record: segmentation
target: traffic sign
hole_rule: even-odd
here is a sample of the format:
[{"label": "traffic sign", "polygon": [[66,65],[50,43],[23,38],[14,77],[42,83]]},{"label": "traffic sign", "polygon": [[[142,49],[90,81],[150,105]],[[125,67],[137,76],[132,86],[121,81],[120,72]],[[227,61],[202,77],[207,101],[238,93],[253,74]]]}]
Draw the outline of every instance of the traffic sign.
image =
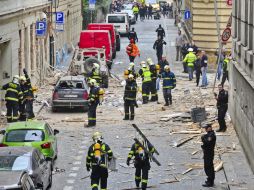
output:
[{"label": "traffic sign", "polygon": [[95,10],[95,8],[96,0],[89,0],[89,10]]},{"label": "traffic sign", "polygon": [[227,4],[228,6],[232,6],[232,0],[227,0]]},{"label": "traffic sign", "polygon": [[64,30],[64,24],[60,24],[56,23],[55,26],[55,30],[58,32],[63,32]]},{"label": "traffic sign", "polygon": [[184,18],[185,20],[189,20],[191,17],[191,12],[189,10],[185,10],[184,14]]},{"label": "traffic sign", "polygon": [[64,12],[56,12],[55,18],[55,22],[59,24],[64,24]]},{"label": "traffic sign", "polygon": [[231,36],[231,29],[230,28],[227,28],[223,31],[222,36],[221,38],[222,40],[224,42],[228,41]]},{"label": "traffic sign", "polygon": [[36,24],[36,36],[45,36],[46,34],[47,29],[47,25],[46,21],[37,21]]}]

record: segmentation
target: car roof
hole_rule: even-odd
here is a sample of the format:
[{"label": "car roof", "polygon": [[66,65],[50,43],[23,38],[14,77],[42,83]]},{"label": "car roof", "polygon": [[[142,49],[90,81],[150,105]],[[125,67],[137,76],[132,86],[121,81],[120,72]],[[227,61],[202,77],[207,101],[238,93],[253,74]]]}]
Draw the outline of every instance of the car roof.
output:
[{"label": "car roof", "polygon": [[60,78],[60,82],[62,80],[84,80],[85,78],[85,77],[81,75],[76,75],[78,76],[64,76]]},{"label": "car roof", "polygon": [[16,187],[18,187],[19,181],[20,183],[21,177],[27,172],[21,171],[1,171],[0,174],[0,187],[3,186],[8,186],[6,187],[10,186],[10,187],[14,185]]},{"label": "car roof", "polygon": [[36,129],[43,130],[46,123],[45,121],[38,121],[32,120],[34,121],[30,121],[16,122],[8,124],[8,125],[6,129],[7,131],[11,130],[20,129]]},{"label": "car roof", "polygon": [[0,156],[21,156],[25,154],[28,156],[32,156],[32,154],[35,150],[35,148],[27,146],[22,146],[18,147],[1,147],[0,150],[1,150],[0,152]]}]

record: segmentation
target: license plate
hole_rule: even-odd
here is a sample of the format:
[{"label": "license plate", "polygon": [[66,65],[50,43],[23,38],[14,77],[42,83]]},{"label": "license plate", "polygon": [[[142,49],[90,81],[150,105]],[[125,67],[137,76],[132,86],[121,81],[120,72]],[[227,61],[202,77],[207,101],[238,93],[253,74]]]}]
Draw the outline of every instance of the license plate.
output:
[{"label": "license plate", "polygon": [[75,98],[79,96],[75,95],[64,95],[64,97],[69,98]]}]

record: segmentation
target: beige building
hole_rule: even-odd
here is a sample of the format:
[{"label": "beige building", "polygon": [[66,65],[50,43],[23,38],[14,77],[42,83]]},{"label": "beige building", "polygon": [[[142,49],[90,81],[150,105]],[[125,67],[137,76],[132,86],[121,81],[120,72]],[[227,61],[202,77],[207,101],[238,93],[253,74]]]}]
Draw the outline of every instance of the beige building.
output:
[{"label": "beige building", "polygon": [[[216,21],[214,6],[214,0],[183,0],[179,3],[181,6],[181,10],[190,10],[192,18],[189,20],[185,21],[187,27],[186,29],[193,40],[199,48],[212,52],[213,52],[219,47],[218,40]],[[220,29],[221,35],[226,26],[232,11],[232,6],[228,6],[226,0],[217,0],[218,8],[218,12],[220,24]],[[226,48],[231,48],[231,38],[227,44]]]}]

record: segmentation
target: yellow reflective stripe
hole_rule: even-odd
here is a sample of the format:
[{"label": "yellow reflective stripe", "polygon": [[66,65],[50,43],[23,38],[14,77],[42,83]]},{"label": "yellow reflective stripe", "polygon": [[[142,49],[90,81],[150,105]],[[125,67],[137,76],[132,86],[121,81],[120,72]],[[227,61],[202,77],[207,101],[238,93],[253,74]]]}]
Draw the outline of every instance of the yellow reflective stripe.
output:
[{"label": "yellow reflective stripe", "polygon": [[137,180],[140,180],[142,178],[139,176],[135,176],[136,181]]},{"label": "yellow reflective stripe", "polygon": [[142,183],[148,183],[148,180],[142,179]]},{"label": "yellow reflective stripe", "polygon": [[109,150],[108,153],[111,153],[112,151],[113,150]]},{"label": "yellow reflective stripe", "polygon": [[124,98],[127,100],[136,100],[136,98]]},{"label": "yellow reflective stripe", "polygon": [[142,96],[149,96],[146,94],[142,94]]},{"label": "yellow reflective stripe", "polygon": [[5,91],[12,91],[18,93],[18,90],[11,88],[9,88]]},{"label": "yellow reflective stripe", "polygon": [[88,120],[96,120],[96,118],[88,118]]},{"label": "yellow reflective stripe", "polygon": [[15,116],[11,117],[14,119],[18,119],[18,117],[13,117]]},{"label": "yellow reflective stripe", "polygon": [[18,103],[18,99],[16,98],[6,97],[5,100],[17,101]]},{"label": "yellow reflective stripe", "polygon": [[98,184],[92,184],[91,187],[92,188],[98,187]]},{"label": "yellow reflective stripe", "polygon": [[173,86],[165,86],[162,88],[166,89],[173,88]]}]

